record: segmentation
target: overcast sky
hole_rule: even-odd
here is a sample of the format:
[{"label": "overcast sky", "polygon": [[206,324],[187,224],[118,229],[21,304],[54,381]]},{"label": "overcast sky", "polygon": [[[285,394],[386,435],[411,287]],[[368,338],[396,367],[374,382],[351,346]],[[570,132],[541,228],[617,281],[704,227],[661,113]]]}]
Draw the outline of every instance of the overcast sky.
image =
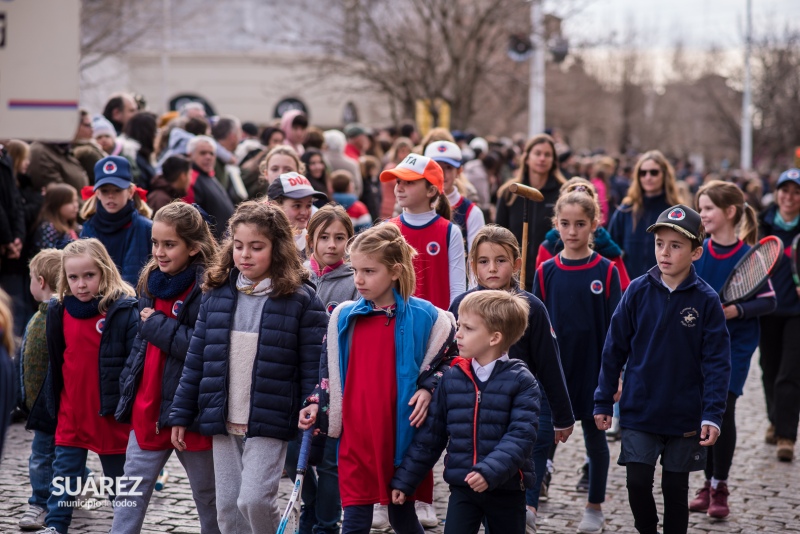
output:
[{"label": "overcast sky", "polygon": [[[746,0],[574,0],[581,5],[588,5],[583,10],[566,21],[564,29],[568,36],[579,40],[583,38],[596,39],[607,36],[613,29],[620,36],[625,35],[631,26],[635,29],[639,46],[643,48],[670,48],[680,39],[687,47],[705,49],[711,46],[726,48],[741,46],[744,37]],[[754,34],[764,30],[771,31],[788,25],[794,28],[800,28],[800,0],[752,0]],[[545,10],[564,10],[556,6],[565,4],[556,0],[545,0]]]}]

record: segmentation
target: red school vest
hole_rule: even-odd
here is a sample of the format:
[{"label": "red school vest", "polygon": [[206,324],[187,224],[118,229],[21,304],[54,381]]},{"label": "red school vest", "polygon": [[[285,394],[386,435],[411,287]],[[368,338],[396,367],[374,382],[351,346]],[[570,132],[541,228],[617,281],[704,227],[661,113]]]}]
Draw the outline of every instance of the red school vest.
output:
[{"label": "red school vest", "polygon": [[[171,427],[157,427],[161,409],[163,376],[168,355],[153,344],[147,343],[143,372],[141,382],[137,391],[132,410],[131,421],[138,445],[143,450],[157,451],[164,450],[170,450],[174,448],[171,441]],[[173,299],[154,299],[154,310],[164,313],[168,318],[176,320],[183,303],[193,288],[193,283],[188,289]],[[211,437],[187,431],[185,435],[186,450],[190,452],[211,450]]]},{"label": "red school vest", "polygon": [[403,215],[389,220],[400,228],[402,234],[406,240],[418,253],[413,261],[416,277],[416,289],[413,295],[428,301],[438,308],[448,310],[450,303],[449,241],[452,223],[438,215],[430,222],[422,226],[411,226],[405,222]]},{"label": "red school vest", "polygon": [[65,309],[63,313],[63,322],[65,346],[62,368],[64,385],[61,392],[55,441],[56,445],[86,449],[99,454],[122,454],[126,452],[130,429],[130,425],[117,422],[112,414],[103,417],[99,416],[100,406],[99,352],[101,339],[106,317],[99,314],[89,319],[78,319],[71,316]]}]

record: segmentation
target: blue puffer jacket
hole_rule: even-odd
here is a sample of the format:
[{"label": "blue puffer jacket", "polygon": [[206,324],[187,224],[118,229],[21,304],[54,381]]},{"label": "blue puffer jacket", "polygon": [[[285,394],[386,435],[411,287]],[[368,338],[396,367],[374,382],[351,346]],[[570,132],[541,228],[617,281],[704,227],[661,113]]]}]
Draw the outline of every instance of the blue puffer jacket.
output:
[{"label": "blue puffer jacket", "polygon": [[[121,297],[110,306],[106,314],[105,325],[101,336],[99,360],[100,394],[100,416],[113,415],[120,399],[119,378],[125,363],[126,355],[130,353],[137,332],[139,317],[136,306],[137,300],[132,297]],[[26,427],[30,430],[37,430],[52,434],[55,433],[60,400],[64,384],[64,378],[62,374],[63,357],[66,347],[63,330],[63,303],[54,298],[49,303],[46,327],[47,342],[50,363],[46,379],[31,411]],[[85,414],[89,416],[97,414]]]},{"label": "blue puffer jacket", "polygon": [[446,446],[444,480],[453,486],[466,486],[465,477],[472,471],[480,473],[489,485],[488,490],[520,490],[534,486],[535,476],[530,460],[537,433],[541,394],[536,380],[522,361],[514,359],[496,362],[490,378],[480,390],[471,368],[471,360],[457,357],[453,366],[444,374],[435,393],[428,415],[391,482],[391,487],[410,495],[435,464]]},{"label": "blue puffer jacket", "polygon": [[[151,255],[151,243],[152,221],[134,211],[131,224],[128,229],[127,244],[125,251],[124,261],[117,266],[124,280],[135,288],[139,278],[139,274]],[[81,233],[80,238],[97,238],[103,240],[96,230],[96,217],[91,217],[84,223]]]},{"label": "blue puffer jacket", "polygon": [[[168,355],[164,368],[161,389],[161,400],[160,413],[157,427],[162,428],[167,425],[173,399],[178,386],[198,315],[202,296],[201,287],[204,269],[199,267],[196,272],[195,284],[181,306],[176,319],[167,316],[162,312],[156,311],[145,321],[140,323],[140,328],[120,378],[120,400],[116,410],[115,417],[119,422],[130,423],[133,405],[144,371],[144,365],[148,344],[153,344]],[[139,299],[139,311],[146,307],[153,308],[155,299],[142,294]]]},{"label": "blue puffer jacket", "polygon": [[[270,437],[282,440],[292,440],[297,434],[298,413],[303,398],[313,391],[319,375],[319,361],[328,317],[312,286],[304,284],[288,297],[267,299],[262,312],[261,325],[251,387],[251,402],[247,436]],[[228,394],[228,363],[230,336],[239,292],[235,285],[240,271],[233,268],[228,283],[204,294],[179,385],[174,397],[168,425],[190,427],[196,420],[200,432],[205,435],[227,435],[226,427]]]}]

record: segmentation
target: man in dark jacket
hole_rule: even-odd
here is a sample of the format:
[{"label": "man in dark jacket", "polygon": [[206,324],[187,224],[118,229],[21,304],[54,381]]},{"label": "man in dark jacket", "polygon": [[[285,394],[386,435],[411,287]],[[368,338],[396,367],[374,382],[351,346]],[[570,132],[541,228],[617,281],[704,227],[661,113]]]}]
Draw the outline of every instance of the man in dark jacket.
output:
[{"label": "man in dark jacket", "polygon": [[459,328],[456,338],[461,356],[441,379],[427,418],[415,437],[391,483],[394,504],[403,504],[406,496],[412,494],[447,446],[448,456],[443,477],[450,485],[450,494],[445,533],[476,532],[485,516],[491,532],[524,534],[526,529],[525,487],[533,484],[535,480],[530,458],[537,431],[540,395],[536,380],[521,360],[509,360],[507,351],[523,334],[527,326],[528,304],[526,300],[503,291],[481,291],[470,294],[462,301],[459,311]]},{"label": "man in dark jacket", "polygon": [[195,202],[207,212],[214,220],[214,236],[221,241],[225,233],[228,221],[234,211],[234,207],[226,191],[214,176],[214,166],[216,159],[216,143],[212,138],[201,135],[193,138],[189,141],[187,152],[192,163],[192,175],[189,191],[186,198],[187,202]]}]

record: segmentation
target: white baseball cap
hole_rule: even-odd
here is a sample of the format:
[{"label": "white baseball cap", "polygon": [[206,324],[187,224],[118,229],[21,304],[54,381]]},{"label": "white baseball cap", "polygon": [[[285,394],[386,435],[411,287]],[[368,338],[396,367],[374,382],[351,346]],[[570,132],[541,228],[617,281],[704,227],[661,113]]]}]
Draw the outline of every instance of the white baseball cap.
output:
[{"label": "white baseball cap", "polygon": [[462,153],[459,147],[454,143],[447,141],[437,141],[428,145],[423,155],[432,159],[437,162],[444,162],[449,164],[458,169],[462,164]]}]

